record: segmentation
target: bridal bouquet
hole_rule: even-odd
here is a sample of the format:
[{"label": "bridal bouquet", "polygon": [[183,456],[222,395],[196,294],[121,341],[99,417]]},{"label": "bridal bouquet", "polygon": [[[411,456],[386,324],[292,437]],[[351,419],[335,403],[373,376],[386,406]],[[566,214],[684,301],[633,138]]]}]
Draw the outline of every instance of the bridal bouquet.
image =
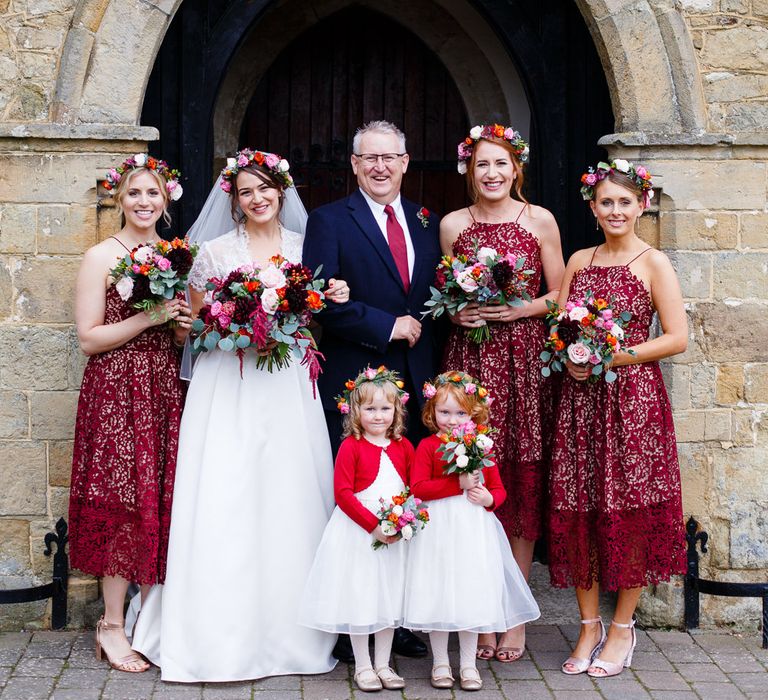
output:
[{"label": "bridal bouquet", "polygon": [[[394,536],[399,535],[401,539],[409,541],[417,534],[418,530],[423,529],[429,519],[428,508],[421,500],[410,494],[409,489],[405,490],[392,498],[392,502],[388,503],[382,498],[379,499],[381,507],[377,514],[383,533],[388,536]],[[372,544],[373,550],[388,546],[376,539]]]},{"label": "bridal bouquet", "polygon": [[549,312],[545,319],[549,327],[549,336],[540,357],[544,365],[540,371],[546,378],[554,371],[564,371],[566,359],[578,365],[591,365],[591,373],[587,380],[593,383],[599,381],[602,375],[607,383],[614,382],[617,376],[610,368],[614,354],[620,350],[633,354],[633,350],[622,347],[626,326],[632,315],[626,311],[617,313],[614,307],[614,299],[596,298],[593,292],[588,290],[583,298],[576,301],[569,301],[563,310],[554,302],[547,301]]},{"label": "bridal bouquet", "polygon": [[476,424],[471,420],[453,429],[450,433],[439,434],[442,444],[437,451],[443,461],[448,463],[445,469],[444,474],[462,474],[480,471],[480,481],[483,483],[482,468],[493,466],[493,453],[494,443],[489,434],[494,430],[483,424]]},{"label": "bridal bouquet", "polygon": [[[471,255],[443,256],[437,268],[434,286],[430,287],[431,297],[425,304],[428,310],[422,315],[432,314],[435,319],[445,311],[452,315],[461,310],[470,303],[518,306],[532,299],[525,288],[534,271],[526,268],[525,257],[511,254],[501,255],[492,247],[480,247],[476,241]],[[467,334],[472,341],[480,344],[491,337],[487,324],[477,328],[468,329]]]},{"label": "bridal bouquet", "polygon": [[252,348],[258,352],[257,367],[271,371],[281,369],[289,364],[294,356],[301,358],[301,364],[308,367],[313,387],[321,371],[319,361],[322,357],[308,328],[312,315],[325,308],[323,289],[325,281],[319,278],[320,268],[313,274],[309,268],[288,261],[280,256],[275,256],[263,268],[247,265],[236,269],[224,279],[212,278],[207,284],[206,304],[192,326],[194,337],[191,350],[196,353],[210,351],[217,348],[226,352],[235,352],[239,356],[241,375],[245,349]]},{"label": "bridal bouquet", "polygon": [[190,245],[187,239],[176,238],[169,242],[164,240],[154,243],[147,243],[138,246],[125,255],[110,272],[110,276],[115,282],[115,288],[121,298],[136,309],[152,312],[166,300],[171,299],[185,290],[187,278],[198,250],[198,245]]}]

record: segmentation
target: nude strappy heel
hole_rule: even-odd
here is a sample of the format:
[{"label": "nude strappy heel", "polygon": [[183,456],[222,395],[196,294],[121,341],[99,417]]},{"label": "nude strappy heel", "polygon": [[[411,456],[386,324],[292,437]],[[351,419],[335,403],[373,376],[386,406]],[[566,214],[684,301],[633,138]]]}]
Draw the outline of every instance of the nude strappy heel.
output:
[{"label": "nude strappy heel", "polygon": [[630,667],[637,640],[635,629],[635,620],[633,619],[629,624],[619,623],[614,620],[611,624],[617,627],[631,630],[631,636],[632,642],[629,650],[623,662],[619,663],[608,662],[598,658],[593,662],[589,668],[599,669],[605,672],[595,672],[587,669],[587,673],[590,677],[597,678],[602,678],[616,676],[620,674],[624,668]]},{"label": "nude strappy heel", "polygon": [[[582,625],[599,623],[601,628],[601,636],[599,641],[592,649],[588,658],[579,658],[571,656],[561,665],[561,671],[567,675],[577,675],[585,672],[592,664],[593,660],[601,651],[606,639],[606,632],[601,616],[597,618],[580,620]],[[569,670],[565,668],[570,665],[576,670]]]},{"label": "nude strappy heel", "polygon": [[[113,661],[102,647],[102,632],[110,630],[124,630],[123,624],[113,623],[108,623],[102,616],[97,623],[95,634],[95,654],[97,660],[105,659],[113,669],[124,672],[131,673],[139,673],[146,672],[150,666],[138,653],[134,652],[120,659]],[[142,664],[143,668],[130,668],[130,664]]]}]

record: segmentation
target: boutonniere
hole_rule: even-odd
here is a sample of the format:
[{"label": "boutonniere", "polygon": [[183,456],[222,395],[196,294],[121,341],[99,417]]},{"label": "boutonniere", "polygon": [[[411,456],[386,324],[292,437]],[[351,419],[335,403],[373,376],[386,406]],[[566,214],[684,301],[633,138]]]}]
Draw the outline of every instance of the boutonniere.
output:
[{"label": "boutonniere", "polygon": [[429,218],[431,214],[429,210],[425,207],[421,207],[417,212],[417,216],[423,228],[427,228],[429,225]]}]

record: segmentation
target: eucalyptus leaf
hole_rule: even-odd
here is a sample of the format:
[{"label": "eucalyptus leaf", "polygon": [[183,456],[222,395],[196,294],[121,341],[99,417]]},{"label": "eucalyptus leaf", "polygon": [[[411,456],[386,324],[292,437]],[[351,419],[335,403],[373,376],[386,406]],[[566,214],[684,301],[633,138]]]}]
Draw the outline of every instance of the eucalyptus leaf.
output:
[{"label": "eucalyptus leaf", "polygon": [[251,345],[251,341],[249,336],[245,335],[238,335],[238,336],[235,342],[237,348],[241,349],[245,349]]},{"label": "eucalyptus leaf", "polygon": [[222,350],[228,352],[234,350],[235,345],[231,338],[232,337],[226,337],[221,339],[218,343],[218,347]]},{"label": "eucalyptus leaf", "polygon": [[609,383],[611,383],[615,381],[617,377],[617,374],[611,370],[607,370],[605,374],[605,381]]},{"label": "eucalyptus leaf", "polygon": [[551,373],[550,367],[544,365],[541,369],[541,373],[543,377],[548,377],[552,374]]},{"label": "eucalyptus leaf", "polygon": [[543,362],[547,362],[551,359],[552,355],[549,351],[545,350],[540,353],[540,358]]},{"label": "eucalyptus leaf", "polygon": [[592,375],[597,376],[601,375],[603,371],[603,366],[602,364],[598,364],[593,366],[591,373]]}]

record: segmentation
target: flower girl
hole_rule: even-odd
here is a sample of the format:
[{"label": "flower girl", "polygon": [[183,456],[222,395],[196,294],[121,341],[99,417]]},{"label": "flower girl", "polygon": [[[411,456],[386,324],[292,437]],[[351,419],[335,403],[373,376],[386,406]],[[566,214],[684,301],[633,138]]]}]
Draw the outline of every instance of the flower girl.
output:
[{"label": "flower girl", "polygon": [[[421,441],[417,449],[410,480],[413,496],[430,501],[430,525],[409,547],[403,626],[429,632],[433,656],[431,683],[434,688],[451,688],[454,684],[448,654],[448,637],[451,630],[459,633],[461,689],[478,691],[482,686],[475,658],[478,633],[502,632],[540,617],[539,609],[514,559],[503,528],[493,512],[507,498],[497,467],[491,460],[492,440],[486,435],[489,412],[488,392],[467,374],[458,371],[444,373],[424,386],[425,403],[422,414],[423,423],[434,434]],[[472,453],[479,455],[473,464],[470,458]]]},{"label": "flower girl", "polygon": [[[325,530],[307,581],[299,618],[303,625],[328,632],[350,634],[355,660],[355,682],[360,690],[401,689],[406,683],[389,665],[394,629],[401,624],[406,564],[406,547],[397,543],[400,535],[386,535],[376,515],[380,508],[405,490],[415,450],[404,436],[406,394],[397,373],[382,366],[377,369],[368,368],[346,383],[344,394],[337,399],[339,409],[344,415],[344,438],[335,462],[334,491],[337,505]],[[375,635],[374,663],[372,667],[368,644],[371,632]]]}]

